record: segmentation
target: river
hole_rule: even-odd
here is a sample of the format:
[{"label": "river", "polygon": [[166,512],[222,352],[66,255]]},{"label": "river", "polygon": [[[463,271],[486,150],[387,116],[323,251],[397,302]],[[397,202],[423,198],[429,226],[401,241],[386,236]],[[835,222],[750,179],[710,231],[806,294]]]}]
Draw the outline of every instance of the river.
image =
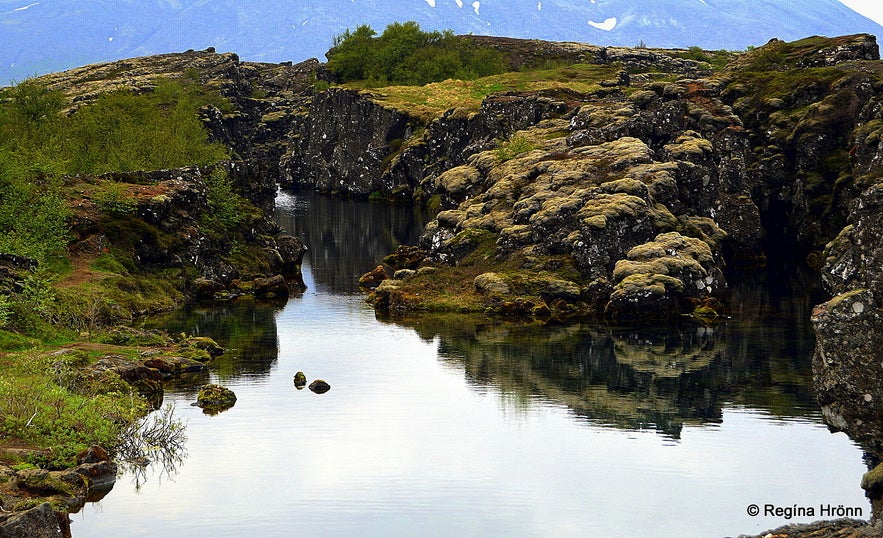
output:
[{"label": "river", "polygon": [[[835,518],[821,512],[828,506],[850,508],[869,518],[870,507],[858,485],[865,469],[861,451],[845,435],[828,433],[814,401],[811,384],[812,332],[807,320],[814,298],[806,294],[805,281],[773,274],[734,284],[733,318],[713,328],[688,324],[650,329],[579,324],[557,326],[505,323],[481,316],[424,316],[394,321],[378,319],[354,281],[400,243],[413,243],[425,217],[411,208],[283,192],[278,199],[277,219],[287,230],[302,237],[310,248],[303,266],[306,291],[278,304],[249,301],[182,312],[158,322],[177,331],[212,336],[228,349],[206,377],[166,389],[165,401],[186,424],[186,453],[122,474],[110,494],[71,516],[73,537],[454,536],[736,536],[792,523]],[[198,384],[211,380],[233,389],[238,398],[234,407],[213,416],[192,405]],[[291,379],[298,370],[332,385],[325,395],[295,388]],[[760,516],[750,516],[751,504],[760,507]]]}]

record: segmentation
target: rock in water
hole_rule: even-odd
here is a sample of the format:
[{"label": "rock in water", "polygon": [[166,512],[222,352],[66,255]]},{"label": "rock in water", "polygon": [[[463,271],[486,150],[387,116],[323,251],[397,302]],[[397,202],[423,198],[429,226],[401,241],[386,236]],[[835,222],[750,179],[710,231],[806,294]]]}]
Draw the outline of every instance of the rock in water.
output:
[{"label": "rock in water", "polygon": [[295,375],[293,381],[295,387],[299,390],[303,389],[307,383],[306,377],[304,373],[299,370]]},{"label": "rock in water", "polygon": [[209,384],[202,387],[198,394],[196,405],[208,410],[221,411],[232,407],[235,403],[237,398],[231,389],[215,384]]},{"label": "rock in water", "polygon": [[316,380],[309,384],[309,389],[313,392],[317,394],[322,394],[330,390],[330,385],[323,380]]}]

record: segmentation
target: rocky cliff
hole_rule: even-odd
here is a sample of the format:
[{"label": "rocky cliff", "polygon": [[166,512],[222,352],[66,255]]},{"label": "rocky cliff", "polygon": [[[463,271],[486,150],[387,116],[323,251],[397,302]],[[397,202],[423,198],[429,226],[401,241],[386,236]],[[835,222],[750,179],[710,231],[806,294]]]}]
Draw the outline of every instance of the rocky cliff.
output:
[{"label": "rocky cliff", "polygon": [[[815,38],[786,43],[777,40],[742,54],[730,54],[728,66],[716,70],[709,56],[692,51],[653,51],[474,37],[504,52],[517,73],[481,82],[446,81],[419,89],[330,87],[322,65],[313,60],[297,65],[241,63],[235,55],[202,51],[105,64],[45,78],[72,98],[73,107],[117,86],[148,92],[155,74],[192,77],[218,90],[234,104],[234,112],[204,109],[204,120],[214,137],[232,147],[246,173],[236,183],[239,192],[265,207],[278,183],[351,196],[397,198],[427,205],[437,213],[418,244],[400,249],[364,280],[376,309],[392,313],[427,310],[478,311],[546,320],[596,316],[617,321],[648,321],[684,314],[706,319],[727,314],[728,275],[776,258],[818,270],[833,298],[816,309],[813,319],[819,339],[813,369],[827,423],[852,435],[872,454],[883,458],[883,365],[880,226],[883,201],[883,69],[873,35]],[[138,206],[147,221],[181,232],[181,223],[146,201]],[[192,237],[170,258],[206,259]],[[206,280],[232,281],[236,277],[216,263],[201,271]],[[148,240],[133,246],[144,261],[160,256]],[[870,476],[867,489],[883,492],[883,481]],[[266,235],[257,227],[250,234],[258,242]]]},{"label": "rocky cliff", "polygon": [[[442,209],[419,244],[428,264],[457,276],[459,304],[434,300],[431,285],[439,272],[407,273],[378,287],[372,298],[380,308],[392,310],[454,308],[557,317],[592,314],[619,320],[659,319],[685,312],[706,316],[723,315],[727,292],[726,271],[763,262],[767,255],[787,255],[818,266],[825,243],[837,234],[846,220],[848,202],[855,194],[853,163],[865,158],[847,134],[860,131],[863,121],[858,111],[869,105],[875,95],[877,46],[870,35],[829,40],[814,38],[791,44],[774,41],[734,61],[712,77],[678,63],[630,60],[615,79],[600,79],[596,89],[577,95],[530,94],[554,102],[533,116],[533,126],[517,126],[486,142],[488,150],[471,152],[439,174],[427,167],[413,191]],[[517,103],[529,98],[518,94]]]}]

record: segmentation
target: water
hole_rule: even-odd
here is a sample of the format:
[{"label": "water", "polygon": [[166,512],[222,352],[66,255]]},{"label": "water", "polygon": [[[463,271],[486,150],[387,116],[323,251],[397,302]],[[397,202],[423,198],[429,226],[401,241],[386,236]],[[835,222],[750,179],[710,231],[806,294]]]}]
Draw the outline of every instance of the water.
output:
[{"label": "water", "polygon": [[[74,537],[118,536],[728,536],[758,532],[788,523],[821,519],[821,505],[870,508],[858,484],[864,470],[861,451],[842,434],[831,435],[823,425],[811,391],[812,332],[805,321],[813,301],[796,281],[774,293],[752,281],[736,285],[733,300],[738,318],[712,329],[686,325],[651,330],[574,325],[550,327],[501,323],[479,316],[425,316],[393,321],[378,319],[353,282],[400,242],[413,242],[425,217],[408,209],[304,195],[282,195],[278,218],[284,227],[304,237],[311,249],[303,267],[308,290],[283,304],[246,302],[182,313],[161,323],[186,332],[211,335],[229,349],[205,379],[231,387],[239,397],[234,407],[212,417],[193,406],[196,382],[166,391],[166,401],[187,424],[187,453],[178,461],[156,463],[142,472],[123,475],[108,496],[72,516]],[[816,517],[748,516],[750,504],[813,508]],[[293,388],[292,377],[297,370],[329,382],[332,390],[322,395]]]}]

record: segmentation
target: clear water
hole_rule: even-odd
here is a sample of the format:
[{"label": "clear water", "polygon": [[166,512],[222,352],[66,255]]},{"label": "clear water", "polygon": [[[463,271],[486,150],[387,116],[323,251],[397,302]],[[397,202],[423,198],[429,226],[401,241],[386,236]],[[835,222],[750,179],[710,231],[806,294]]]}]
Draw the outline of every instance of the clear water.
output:
[{"label": "clear water", "polygon": [[[379,319],[354,286],[355,279],[401,242],[413,242],[424,217],[408,209],[304,195],[281,195],[278,219],[291,232],[303,235],[311,249],[303,267],[308,290],[283,304],[245,302],[182,313],[161,323],[179,330],[212,336],[229,348],[208,376],[165,392],[187,426],[187,452],[177,462],[156,462],[141,473],[123,475],[108,495],[71,517],[74,537],[109,536],[732,536],[818,518],[821,504],[870,509],[858,484],[864,469],[861,451],[842,434],[831,435],[822,424],[811,391],[812,334],[806,322],[812,303],[799,281],[781,280],[774,293],[762,281],[735,285],[735,318],[713,329],[687,325],[653,329],[499,323],[483,317],[427,316],[394,321]],[[235,407],[211,417],[192,405],[196,386],[209,380],[231,387],[239,397]],[[748,516],[749,504],[814,507],[816,517]],[[321,395],[293,387],[292,376],[297,370],[330,383],[331,391]]]}]

